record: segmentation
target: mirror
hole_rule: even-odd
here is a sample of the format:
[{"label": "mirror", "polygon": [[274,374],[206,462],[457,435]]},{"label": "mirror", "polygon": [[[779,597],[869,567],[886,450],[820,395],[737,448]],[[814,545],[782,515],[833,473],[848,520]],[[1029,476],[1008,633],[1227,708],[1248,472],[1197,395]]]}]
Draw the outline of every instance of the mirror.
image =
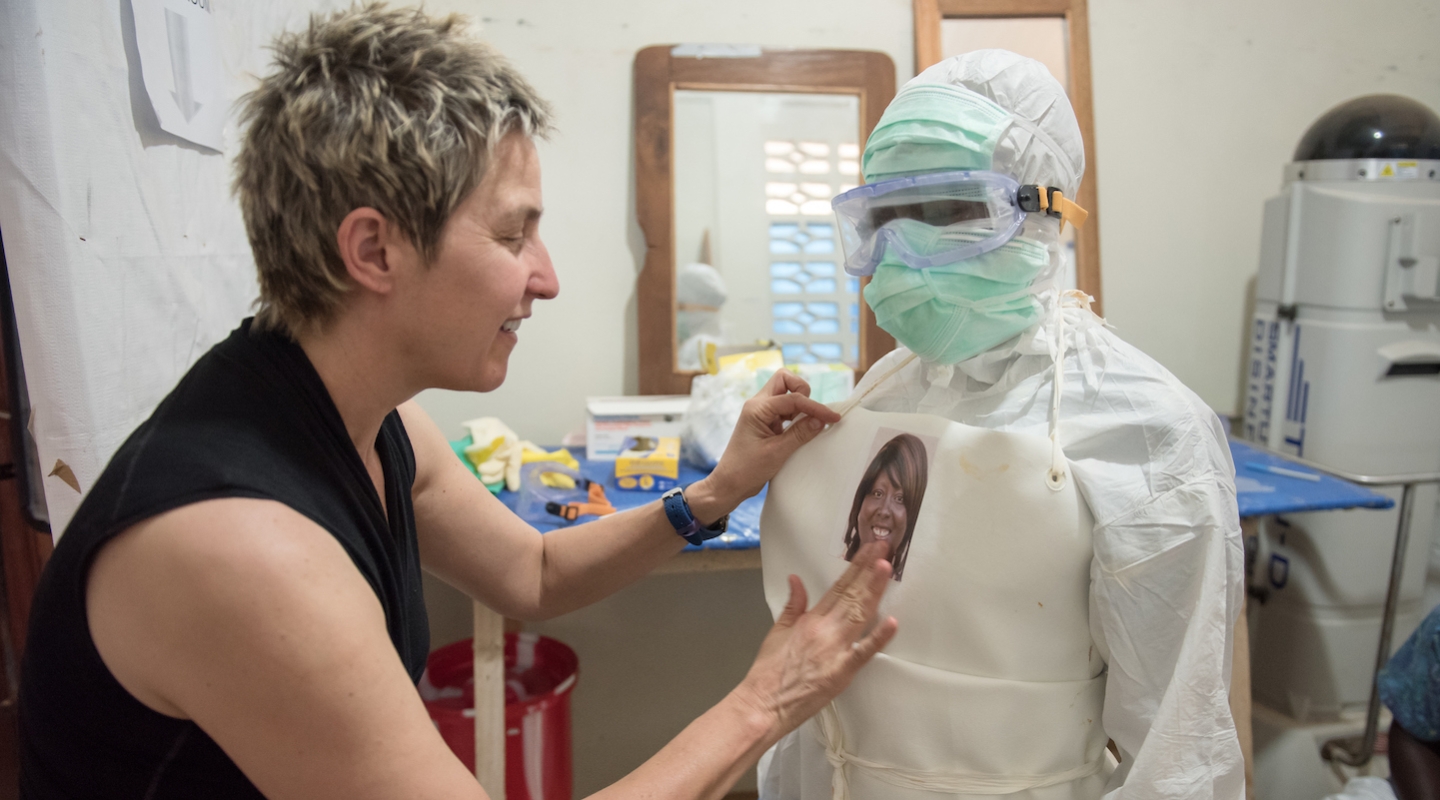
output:
[{"label": "mirror", "polygon": [[770,339],[781,345],[787,363],[840,362],[862,371],[895,345],[877,326],[861,295],[863,281],[845,275],[830,204],[831,196],[859,184],[859,148],[894,94],[896,69],[886,54],[860,51],[766,51],[747,47],[682,45],[648,47],[637,55],[635,67],[637,217],[646,241],[645,263],[637,285],[641,394],[687,393],[705,344],[747,344]]},{"label": "mirror", "polygon": [[742,92],[679,90],[674,95],[675,344],[679,371],[701,370],[705,345],[748,344],[765,339],[780,343],[786,363],[842,362],[853,368],[859,365],[859,279],[844,274],[829,200],[859,183],[859,105],[857,96],[842,94]]},{"label": "mirror", "polygon": [[1091,213],[1084,230],[1067,229],[1062,235],[1062,252],[1067,254],[1065,280],[1068,286],[1081,289],[1095,298],[1094,310],[1103,313],[1099,256],[1099,224],[1092,99],[1089,64],[1087,0],[914,0],[917,73],[944,59],[978,49],[995,48],[1008,50],[1040,61],[1065,88],[1077,117],[1085,144],[1086,172],[1075,201]]}]

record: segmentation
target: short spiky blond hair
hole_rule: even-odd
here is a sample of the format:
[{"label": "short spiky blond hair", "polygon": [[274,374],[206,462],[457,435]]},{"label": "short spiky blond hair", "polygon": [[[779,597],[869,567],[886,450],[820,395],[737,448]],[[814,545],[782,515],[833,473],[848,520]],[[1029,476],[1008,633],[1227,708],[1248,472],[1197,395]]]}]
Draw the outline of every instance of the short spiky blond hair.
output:
[{"label": "short spiky blond hair", "polygon": [[495,145],[511,130],[542,137],[550,130],[550,108],[494,49],[465,35],[463,18],[453,15],[434,20],[417,9],[391,9],[380,3],[370,3],[324,17],[312,16],[306,31],[280,35],[274,46],[276,69],[242,100],[244,133],[236,160],[235,188],[260,277],[260,325],[286,329],[294,334],[323,323],[334,314],[350,284],[335,239],[340,222],[356,207],[374,207],[405,233],[428,260],[434,258],[445,222],[481,179]]}]

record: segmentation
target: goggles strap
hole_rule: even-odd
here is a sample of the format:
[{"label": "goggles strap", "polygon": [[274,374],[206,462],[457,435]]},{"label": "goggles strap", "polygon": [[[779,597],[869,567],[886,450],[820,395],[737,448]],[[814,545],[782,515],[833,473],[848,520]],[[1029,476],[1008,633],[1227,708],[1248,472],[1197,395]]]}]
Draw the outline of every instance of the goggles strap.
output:
[{"label": "goggles strap", "polygon": [[1061,220],[1060,230],[1063,232],[1065,224],[1069,223],[1078,229],[1083,227],[1090,212],[1064,196],[1062,191],[1055,187],[1045,187],[1033,184],[1028,184],[1020,187],[1017,193],[1017,203],[1022,210],[1031,213],[1042,213]]}]

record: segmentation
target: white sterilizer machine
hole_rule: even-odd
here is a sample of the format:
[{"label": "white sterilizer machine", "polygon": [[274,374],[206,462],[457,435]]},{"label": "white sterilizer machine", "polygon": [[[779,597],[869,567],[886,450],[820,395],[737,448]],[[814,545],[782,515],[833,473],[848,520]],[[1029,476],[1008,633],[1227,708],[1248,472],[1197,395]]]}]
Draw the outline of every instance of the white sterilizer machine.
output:
[{"label": "white sterilizer machine", "polygon": [[[1242,433],[1248,439],[1340,470],[1371,475],[1440,470],[1440,115],[1416,101],[1396,95],[1372,95],[1351,100],[1325,113],[1304,135],[1284,173],[1281,192],[1265,204]],[[1398,517],[1398,509],[1301,513],[1265,520],[1252,580],[1252,605],[1262,601],[1254,616],[1253,685],[1256,701],[1299,721],[1333,719],[1368,702]],[[1423,616],[1424,583],[1435,527],[1437,488],[1432,485],[1417,488],[1393,643],[1401,644]],[[1400,489],[1384,490],[1398,500]]]}]

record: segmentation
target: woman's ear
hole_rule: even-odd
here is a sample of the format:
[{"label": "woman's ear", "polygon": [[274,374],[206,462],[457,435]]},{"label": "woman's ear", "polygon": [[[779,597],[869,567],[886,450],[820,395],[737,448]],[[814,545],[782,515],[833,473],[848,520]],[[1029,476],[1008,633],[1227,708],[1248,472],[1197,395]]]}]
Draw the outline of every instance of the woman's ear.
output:
[{"label": "woman's ear", "polygon": [[342,221],[337,231],[337,246],[349,277],[361,287],[380,294],[388,294],[394,287],[397,277],[397,269],[405,260],[417,256],[405,235],[378,210],[370,207],[362,207],[351,210]]}]

